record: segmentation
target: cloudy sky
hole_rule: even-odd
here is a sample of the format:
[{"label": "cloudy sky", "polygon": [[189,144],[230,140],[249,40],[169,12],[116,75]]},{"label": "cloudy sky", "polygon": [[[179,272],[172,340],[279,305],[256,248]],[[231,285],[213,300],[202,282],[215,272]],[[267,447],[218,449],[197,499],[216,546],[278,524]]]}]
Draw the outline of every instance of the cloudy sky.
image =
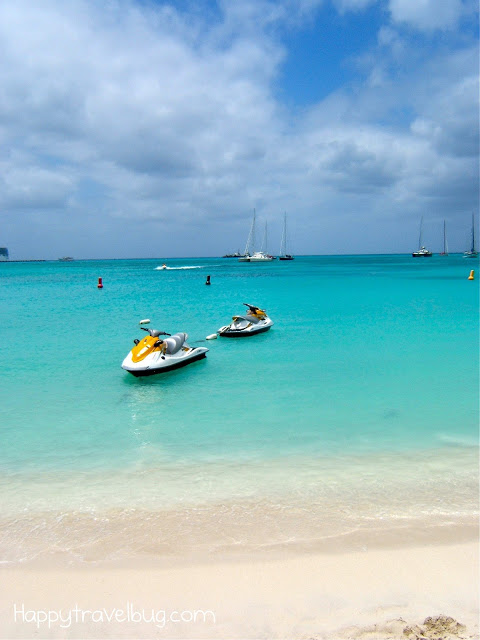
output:
[{"label": "cloudy sky", "polygon": [[472,212],[478,213],[478,19],[476,0],[92,0],[17,0],[0,2],[0,245],[9,247],[11,258],[56,258],[212,256],[244,248],[254,208],[261,226],[269,221],[269,251],[278,253],[283,213],[287,212],[294,251],[299,254],[408,252],[417,247],[420,218],[424,216],[424,241],[434,252],[441,251],[442,221],[446,220],[450,250],[466,250]]}]

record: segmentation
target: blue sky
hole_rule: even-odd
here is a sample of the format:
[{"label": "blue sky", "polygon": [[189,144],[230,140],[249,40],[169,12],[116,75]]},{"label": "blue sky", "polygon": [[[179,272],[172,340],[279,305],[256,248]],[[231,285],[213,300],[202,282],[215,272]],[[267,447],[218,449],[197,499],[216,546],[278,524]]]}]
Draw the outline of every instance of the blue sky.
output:
[{"label": "blue sky", "polygon": [[282,34],[283,43],[286,49],[286,58],[280,72],[278,86],[279,98],[292,106],[313,105],[325,98],[333,91],[358,79],[358,66],[355,59],[376,45],[378,31],[381,26],[382,10],[380,4],[375,4],[361,12],[348,12],[342,15],[337,12],[332,4],[328,3],[318,8],[311,20],[300,29],[293,29]]},{"label": "blue sky", "polygon": [[420,218],[424,216],[424,240],[433,251],[440,251],[444,218],[451,250],[467,249],[472,212],[478,213],[478,4],[470,0],[245,0],[161,2],[140,0],[86,1],[20,0],[0,5],[0,246],[8,246],[12,258],[56,258],[208,256],[244,248],[254,207],[259,220],[269,222],[269,251],[278,253],[283,214],[286,210],[295,251],[304,254],[409,252],[416,247]]}]

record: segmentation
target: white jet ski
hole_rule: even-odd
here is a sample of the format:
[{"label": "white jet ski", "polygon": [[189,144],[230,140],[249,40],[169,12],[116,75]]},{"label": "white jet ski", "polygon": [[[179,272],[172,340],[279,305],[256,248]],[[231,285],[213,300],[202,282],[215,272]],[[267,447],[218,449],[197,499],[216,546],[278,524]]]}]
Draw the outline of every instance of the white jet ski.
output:
[{"label": "white jet ski", "polygon": [[248,307],[247,313],[242,316],[233,316],[231,324],[222,327],[216,332],[222,337],[243,337],[268,331],[274,324],[272,320],[268,317],[265,311],[253,305],[245,303],[243,304]]},{"label": "white jet ski", "polygon": [[[195,361],[205,358],[208,349],[204,347],[192,348],[186,344],[187,334],[183,333],[170,334],[152,329],[140,327],[150,335],[141,340],[134,340],[135,345],[122,363],[122,368],[137,377],[146,376],[169,371],[182,367]],[[161,340],[160,336],[170,336]]]}]

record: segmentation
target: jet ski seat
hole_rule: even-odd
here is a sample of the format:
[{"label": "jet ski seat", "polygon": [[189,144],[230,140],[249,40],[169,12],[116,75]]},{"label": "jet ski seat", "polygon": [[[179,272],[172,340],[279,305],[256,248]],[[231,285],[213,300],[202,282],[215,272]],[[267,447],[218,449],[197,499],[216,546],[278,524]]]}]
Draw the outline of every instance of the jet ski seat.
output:
[{"label": "jet ski seat", "polygon": [[166,349],[165,353],[172,355],[178,352],[186,341],[187,335],[186,333],[177,333],[165,339]]},{"label": "jet ski seat", "polygon": [[242,328],[246,328],[249,324],[252,324],[252,319],[251,317],[247,315],[248,316],[235,316],[234,315],[233,320],[238,326]]}]

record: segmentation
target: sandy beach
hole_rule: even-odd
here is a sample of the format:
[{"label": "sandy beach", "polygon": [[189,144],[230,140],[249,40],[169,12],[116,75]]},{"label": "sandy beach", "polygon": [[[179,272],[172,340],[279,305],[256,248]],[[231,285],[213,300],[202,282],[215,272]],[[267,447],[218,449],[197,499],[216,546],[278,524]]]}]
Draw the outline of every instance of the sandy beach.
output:
[{"label": "sandy beach", "polygon": [[458,544],[444,543],[440,540],[427,546],[376,548],[353,552],[294,553],[280,550],[267,559],[259,554],[204,561],[145,559],[140,561],[64,567],[54,562],[1,568],[1,638],[237,638],[333,639],[338,638],[478,638],[478,543],[473,540]]}]

